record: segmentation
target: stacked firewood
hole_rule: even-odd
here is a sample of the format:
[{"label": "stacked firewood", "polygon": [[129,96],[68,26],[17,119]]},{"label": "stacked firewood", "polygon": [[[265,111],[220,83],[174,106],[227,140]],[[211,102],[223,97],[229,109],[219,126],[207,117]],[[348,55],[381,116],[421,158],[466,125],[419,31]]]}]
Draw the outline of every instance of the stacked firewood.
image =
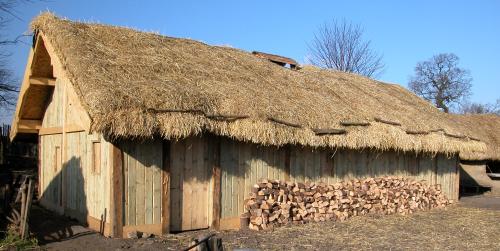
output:
[{"label": "stacked firewood", "polygon": [[298,224],[331,220],[343,221],[350,217],[369,213],[390,214],[398,213],[403,215],[410,214],[417,210],[424,210],[444,207],[453,202],[447,199],[441,190],[440,185],[428,185],[422,182],[400,177],[382,177],[378,178],[355,179],[330,185],[322,183],[308,182],[303,183],[297,182],[261,179],[254,187],[245,202],[246,213],[242,217],[249,217],[249,228],[255,230],[267,229],[291,223]]}]

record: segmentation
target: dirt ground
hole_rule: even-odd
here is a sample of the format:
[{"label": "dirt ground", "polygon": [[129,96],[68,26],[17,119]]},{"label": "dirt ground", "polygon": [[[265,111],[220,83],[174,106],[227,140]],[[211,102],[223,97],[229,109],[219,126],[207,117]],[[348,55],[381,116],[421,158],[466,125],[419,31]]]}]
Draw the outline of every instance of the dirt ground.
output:
[{"label": "dirt ground", "polygon": [[[225,250],[231,250],[237,248],[248,248],[262,250],[351,250],[368,249],[415,250],[500,250],[500,197],[479,197],[463,197],[460,203],[443,210],[436,210],[421,212],[408,216],[393,215],[387,216],[373,215],[353,218],[345,222],[327,222],[288,226],[278,228],[273,231],[256,232],[252,231],[228,231],[218,232],[217,236],[222,238]],[[42,249],[53,250],[177,250],[187,247],[191,239],[200,235],[209,234],[210,230],[195,231],[147,239],[111,239],[103,237],[63,217],[56,216],[49,212],[40,208],[36,208],[32,215],[33,223],[32,231],[39,233],[38,238]]]}]

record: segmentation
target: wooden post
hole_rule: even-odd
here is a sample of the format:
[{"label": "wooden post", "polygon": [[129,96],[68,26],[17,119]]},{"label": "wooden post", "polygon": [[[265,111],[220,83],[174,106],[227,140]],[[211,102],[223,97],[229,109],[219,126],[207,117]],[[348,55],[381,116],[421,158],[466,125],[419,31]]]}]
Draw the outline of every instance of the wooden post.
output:
[{"label": "wooden post", "polygon": [[28,219],[32,201],[34,184],[32,178],[29,178],[29,182],[26,199],[24,211],[24,214],[22,218],[21,227],[21,238],[24,240],[28,234],[28,227],[27,223]]},{"label": "wooden post", "polygon": [[161,215],[162,231],[165,234],[170,232],[170,153],[170,141],[163,141],[163,154],[162,152],[163,157],[162,178],[162,206],[161,211],[162,211]]},{"label": "wooden post", "polygon": [[39,135],[38,138],[37,157],[38,178],[38,200],[40,200],[42,196],[42,173],[43,170],[42,169],[41,163],[42,159],[42,144],[41,139],[42,141],[42,136]]},{"label": "wooden post", "polygon": [[67,199],[68,201],[68,196],[67,192],[68,188],[72,185],[70,182],[71,181],[67,170],[67,149],[68,151],[67,142],[67,135],[65,131],[67,120],[67,83],[62,81],[62,88],[63,93],[62,98],[62,127],[61,158],[61,164],[60,162],[61,168],[60,173],[62,181],[60,189],[62,190],[61,193],[62,198],[61,199],[61,206],[64,214],[68,206]]},{"label": "wooden post", "polygon": [[112,173],[111,182],[112,186],[111,199],[111,213],[112,217],[111,222],[112,227],[111,231],[111,235],[114,237],[122,238],[123,232],[123,162],[123,155],[121,150],[116,143],[111,143],[112,169]]},{"label": "wooden post", "polygon": [[220,161],[221,141],[220,137],[216,136],[212,136],[211,138],[211,144],[210,144],[213,149],[212,162],[212,168],[213,190],[213,195],[212,193],[213,201],[212,221],[211,228],[217,230],[221,229],[220,228],[221,208],[221,172]]},{"label": "wooden post", "polygon": [[458,153],[456,156],[455,154],[456,162],[456,169],[455,186],[455,202],[459,202],[458,201],[460,198],[460,161]]}]

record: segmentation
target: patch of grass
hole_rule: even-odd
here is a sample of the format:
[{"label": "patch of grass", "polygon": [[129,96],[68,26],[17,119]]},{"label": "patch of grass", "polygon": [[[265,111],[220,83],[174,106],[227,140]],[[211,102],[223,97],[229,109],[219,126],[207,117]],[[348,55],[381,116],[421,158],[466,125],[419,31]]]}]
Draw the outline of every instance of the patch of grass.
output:
[{"label": "patch of grass", "polygon": [[25,250],[34,249],[38,247],[38,240],[35,238],[28,238],[24,240],[22,240],[20,236],[14,231],[10,229],[5,232],[4,236],[0,241],[0,250]]}]

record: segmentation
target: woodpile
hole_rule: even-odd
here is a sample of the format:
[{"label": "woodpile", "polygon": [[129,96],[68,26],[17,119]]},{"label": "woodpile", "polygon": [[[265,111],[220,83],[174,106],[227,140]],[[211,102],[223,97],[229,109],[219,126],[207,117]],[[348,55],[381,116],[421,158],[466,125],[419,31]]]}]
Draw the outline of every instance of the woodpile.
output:
[{"label": "woodpile", "polygon": [[316,222],[330,220],[336,220],[343,221],[353,216],[364,215],[369,213],[388,214],[398,213],[403,215],[410,214],[418,210],[426,210],[434,208],[442,208],[453,202],[447,198],[441,191],[440,185],[429,185],[425,183],[407,178],[395,177],[382,177],[378,178],[355,179],[330,185],[323,183],[307,182],[303,183],[297,182],[261,179],[259,183],[255,184],[245,203],[246,212],[241,216],[249,218],[249,228],[255,230],[268,229],[287,224],[300,224],[312,221]]}]

